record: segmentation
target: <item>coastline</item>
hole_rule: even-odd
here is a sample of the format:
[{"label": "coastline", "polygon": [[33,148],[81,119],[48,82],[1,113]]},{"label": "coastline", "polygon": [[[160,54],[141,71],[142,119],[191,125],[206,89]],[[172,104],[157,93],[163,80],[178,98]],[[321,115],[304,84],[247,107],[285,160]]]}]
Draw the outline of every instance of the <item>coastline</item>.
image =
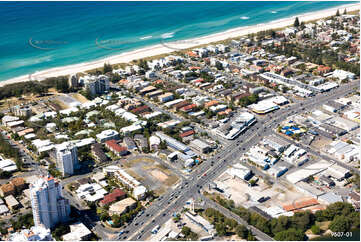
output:
[{"label": "coastline", "polygon": [[[300,21],[307,22],[335,15],[337,8],[342,12],[346,8],[348,12],[358,10],[360,10],[360,3],[352,4],[342,5],[338,7],[314,12],[307,13],[260,24],[235,28],[222,32],[200,37],[161,44],[154,45],[131,51],[93,61],[71,65],[57,67],[36,72],[31,74],[33,80],[38,80],[40,81],[50,77],[53,77],[72,74],[98,68],[103,66],[105,62],[110,64],[127,63],[133,60],[164,54],[168,54],[178,50],[192,48],[196,46],[207,44],[224,40],[231,38],[234,38],[261,31],[272,29],[284,28],[285,27],[293,24],[295,17],[298,17]],[[29,81],[29,75],[24,75],[0,82],[0,87],[6,85],[20,82]]]}]

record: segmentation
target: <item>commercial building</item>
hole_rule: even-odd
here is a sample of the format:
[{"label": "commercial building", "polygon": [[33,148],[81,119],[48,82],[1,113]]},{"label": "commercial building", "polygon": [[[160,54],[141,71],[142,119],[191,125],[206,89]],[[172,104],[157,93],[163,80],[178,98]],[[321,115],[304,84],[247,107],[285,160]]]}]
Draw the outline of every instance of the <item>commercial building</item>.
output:
[{"label": "commercial building", "polygon": [[303,181],[301,181],[295,184],[296,189],[300,191],[317,199],[320,196],[324,194],[325,194],[325,192],[320,190],[313,186]]},{"label": "commercial building", "polygon": [[249,127],[257,121],[254,115],[248,112],[241,112],[234,120],[229,126],[229,124],[225,124],[220,127],[216,129],[216,133],[225,138],[229,140],[233,140],[234,139]]},{"label": "commercial building", "polygon": [[173,138],[163,133],[158,131],[159,132],[155,132],[155,133],[161,140],[166,142],[169,147],[175,150],[181,151],[182,152],[186,152],[190,150],[190,148],[184,144]]},{"label": "commercial building", "polygon": [[203,217],[199,215],[195,215],[195,216],[188,212],[187,213],[186,211],[185,216],[190,219],[190,221],[200,227],[211,235],[214,236],[216,232],[213,225],[207,220],[203,218]]},{"label": "commercial building", "polygon": [[244,180],[248,180],[251,176],[252,174],[251,170],[244,166],[238,163],[234,165],[226,170],[227,173],[233,177],[237,177]]},{"label": "commercial building", "polygon": [[282,140],[282,139],[277,137],[274,135],[270,136],[269,136],[263,139],[263,143],[268,146],[279,152],[283,152],[290,144],[286,141]]},{"label": "commercial building", "polygon": [[35,226],[40,226],[41,223],[47,228],[51,228],[59,222],[63,222],[67,220],[69,216],[70,212],[70,205],[68,200],[62,197],[62,185],[51,176],[46,177],[41,177],[32,184],[30,186],[30,195],[34,222]]},{"label": "commercial building", "polygon": [[203,141],[199,139],[195,139],[191,141],[190,140],[189,146],[193,149],[200,153],[207,153],[211,151],[211,146]]},{"label": "commercial building", "polygon": [[78,160],[77,147],[68,143],[62,143],[64,144],[57,145],[56,148],[56,152],[57,166],[64,176],[69,176],[74,174],[74,170],[78,167]]}]

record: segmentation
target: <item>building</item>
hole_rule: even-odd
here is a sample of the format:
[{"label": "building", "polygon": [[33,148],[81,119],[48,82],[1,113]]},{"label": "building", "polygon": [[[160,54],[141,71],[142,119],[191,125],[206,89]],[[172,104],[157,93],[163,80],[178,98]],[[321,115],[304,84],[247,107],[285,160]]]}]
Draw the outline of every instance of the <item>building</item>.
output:
[{"label": "building", "polygon": [[238,163],[234,165],[226,170],[227,173],[233,177],[237,177],[244,180],[248,180],[252,175],[252,171],[248,168]]},{"label": "building", "polygon": [[174,95],[172,93],[168,92],[164,94],[163,94],[159,96],[158,95],[158,100],[163,103],[170,101],[174,99]]},{"label": "building", "polygon": [[71,225],[70,226],[70,232],[62,236],[64,242],[65,241],[80,241],[89,240],[92,234],[92,233],[83,223],[79,222],[76,223]]},{"label": "building", "polygon": [[39,226],[42,224],[47,228],[53,228],[57,223],[65,221],[68,219],[70,212],[70,205],[68,200],[62,197],[62,185],[51,176],[46,177],[41,177],[32,184],[30,186],[30,195],[34,222],[35,226]]},{"label": "building", "polygon": [[119,138],[119,133],[117,131],[109,129],[110,130],[105,130],[100,133],[96,135],[96,137],[98,141],[98,142],[102,143],[108,140],[113,140],[111,139],[118,140]]},{"label": "building", "polygon": [[29,229],[24,229],[18,232],[17,232],[10,234],[9,241],[53,241],[53,240],[50,229],[42,225],[38,225],[40,226],[34,226]]},{"label": "building", "polygon": [[77,147],[73,145],[66,143],[56,146],[56,154],[57,166],[64,176],[69,176],[74,174],[74,170],[77,168],[78,164],[78,156]]},{"label": "building", "polygon": [[13,195],[8,195],[10,196],[6,196],[4,199],[9,209],[13,211],[14,210],[18,209],[20,207],[20,203],[17,201]]},{"label": "building", "polygon": [[199,139],[195,139],[191,141],[190,140],[189,146],[200,153],[207,153],[211,151],[211,146],[203,141]]},{"label": "building", "polygon": [[286,141],[282,140],[282,139],[275,136],[270,136],[263,139],[264,144],[270,147],[279,152],[283,152],[290,144]]},{"label": "building", "polygon": [[96,143],[91,146],[91,152],[93,156],[97,162],[102,163],[108,161],[109,158],[108,157],[103,150],[102,145],[103,144],[97,143]]},{"label": "building", "polygon": [[130,198],[126,198],[113,204],[109,207],[109,215],[111,216],[115,214],[120,215],[127,212],[128,211],[135,208],[137,204],[137,203],[134,199],[129,197]]},{"label": "building", "polygon": [[113,192],[105,196],[104,196],[103,200],[102,200],[99,202],[100,206],[104,206],[109,204],[117,200],[119,200],[124,199],[127,195],[124,191],[118,188],[117,188],[113,190]]},{"label": "building", "polygon": [[76,74],[71,74],[73,75],[70,75],[68,80],[68,84],[70,88],[75,88],[79,86],[79,82],[78,78]]},{"label": "building", "polygon": [[134,141],[131,137],[126,136],[125,138],[124,136],[123,143],[127,148],[129,150],[133,151],[137,150],[137,147]]},{"label": "building", "polygon": [[108,193],[100,184],[96,183],[91,183],[91,184],[86,181],[84,184],[80,185],[78,189],[77,188],[76,193],[79,199],[82,199],[89,202],[95,202],[100,200],[104,198],[104,195]]},{"label": "building", "polygon": [[17,170],[17,168],[16,164],[13,160],[9,159],[3,159],[0,155],[0,169],[4,171],[13,172]]},{"label": "building", "polygon": [[332,77],[337,78],[340,80],[352,80],[356,78],[356,75],[353,73],[338,69],[337,69],[332,73]]},{"label": "building", "polygon": [[25,181],[23,178],[19,177],[13,179],[9,182],[14,186],[16,193],[20,194],[22,191],[23,190],[24,190],[26,186]]},{"label": "building", "polygon": [[31,108],[28,106],[24,106],[16,105],[18,106],[14,106],[10,108],[12,113],[16,116],[23,117],[29,117],[32,113]]},{"label": "building", "polygon": [[170,148],[183,152],[186,152],[190,150],[190,148],[184,144],[171,137],[167,135],[162,132],[156,132],[155,134],[163,141],[165,141]]},{"label": "building", "polygon": [[90,94],[94,96],[94,95],[107,93],[108,92],[110,87],[109,82],[109,77],[108,77],[104,75],[100,75],[96,77],[94,77],[94,76],[86,78],[84,81],[84,83],[85,89],[89,90]]},{"label": "building", "polygon": [[190,221],[200,227],[204,230],[210,234],[214,236],[216,232],[215,233],[214,225],[213,225],[207,220],[202,217],[203,216],[197,215],[195,216],[188,212],[187,213],[186,211],[185,216],[190,219]]},{"label": "building", "polygon": [[3,198],[4,197],[11,195],[15,195],[16,189],[15,191],[15,186],[13,184],[9,183],[7,184],[3,184],[0,188],[0,194]]},{"label": "building", "polygon": [[115,154],[119,156],[123,156],[128,154],[129,153],[127,148],[123,146],[120,146],[116,140],[109,140],[105,142],[105,146]]}]

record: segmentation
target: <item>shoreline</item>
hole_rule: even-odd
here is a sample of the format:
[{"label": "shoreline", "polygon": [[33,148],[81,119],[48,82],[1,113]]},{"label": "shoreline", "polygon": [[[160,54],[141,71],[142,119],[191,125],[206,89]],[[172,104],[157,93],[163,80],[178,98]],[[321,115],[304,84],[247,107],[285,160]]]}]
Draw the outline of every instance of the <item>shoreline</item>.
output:
[{"label": "shoreline", "polygon": [[[104,58],[88,62],[63,66],[43,70],[31,74],[32,80],[36,80],[40,81],[50,77],[54,77],[68,75],[86,71],[101,67],[106,63],[114,64],[123,63],[127,63],[133,60],[145,58],[163,54],[168,54],[175,51],[179,51],[183,49],[193,48],[197,46],[225,40],[230,38],[234,38],[244,36],[248,34],[255,33],[266,30],[273,29],[283,28],[293,24],[295,18],[298,17],[300,21],[306,22],[328,17],[335,15],[338,8],[342,13],[344,8],[349,12],[361,9],[359,3],[354,4],[347,4],[332,8],[303,14],[259,24],[248,26],[234,28],[221,32],[201,37],[171,42],[167,42],[166,44],[159,44],[130,51]],[[10,84],[21,82],[29,81],[29,74],[2,81],[0,81],[0,87]]]}]

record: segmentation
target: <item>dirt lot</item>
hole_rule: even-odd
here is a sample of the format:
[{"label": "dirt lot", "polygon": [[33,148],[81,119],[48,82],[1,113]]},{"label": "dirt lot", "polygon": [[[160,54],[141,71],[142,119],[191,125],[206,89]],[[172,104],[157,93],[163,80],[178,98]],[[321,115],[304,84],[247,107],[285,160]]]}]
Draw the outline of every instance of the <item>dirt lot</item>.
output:
[{"label": "dirt lot", "polygon": [[[303,199],[305,198],[305,194],[301,193],[292,187],[285,184],[280,180],[271,187],[269,186],[261,179],[258,181],[256,186],[250,187],[248,185],[245,181],[241,179],[236,177],[234,178],[225,172],[218,177],[215,181],[218,187],[225,191],[225,193],[221,194],[225,197],[229,196],[228,199],[232,199],[237,205],[241,205],[245,207],[251,206],[255,203],[251,199],[258,196],[271,197],[266,201],[261,204],[266,207],[273,206],[280,206],[302,198]],[[216,191],[213,188],[212,193]]]},{"label": "dirt lot", "polygon": [[321,135],[317,136],[316,137],[313,142],[312,141],[311,147],[313,147],[317,150],[325,150],[325,149],[332,141],[332,139],[327,138],[323,136],[319,136]]},{"label": "dirt lot", "polygon": [[140,156],[142,157],[135,156],[133,157],[129,157],[125,163],[123,164],[126,168],[127,172],[133,176],[144,184],[150,189],[155,191],[155,193],[159,195],[165,192],[166,190],[177,182],[179,178],[170,170],[166,167],[161,164],[155,159],[152,157],[148,157]]}]

